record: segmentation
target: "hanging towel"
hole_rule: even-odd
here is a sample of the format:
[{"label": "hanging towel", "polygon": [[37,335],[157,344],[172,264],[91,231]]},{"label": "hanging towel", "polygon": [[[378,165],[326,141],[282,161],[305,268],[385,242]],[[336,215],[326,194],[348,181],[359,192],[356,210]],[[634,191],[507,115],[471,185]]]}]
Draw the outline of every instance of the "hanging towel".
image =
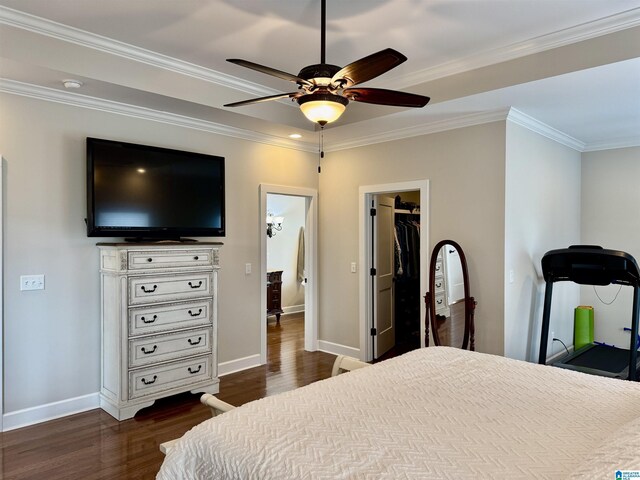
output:
[{"label": "hanging towel", "polygon": [[300,227],[299,234],[298,243],[297,266],[297,277],[298,281],[305,285],[305,248],[304,227]]}]

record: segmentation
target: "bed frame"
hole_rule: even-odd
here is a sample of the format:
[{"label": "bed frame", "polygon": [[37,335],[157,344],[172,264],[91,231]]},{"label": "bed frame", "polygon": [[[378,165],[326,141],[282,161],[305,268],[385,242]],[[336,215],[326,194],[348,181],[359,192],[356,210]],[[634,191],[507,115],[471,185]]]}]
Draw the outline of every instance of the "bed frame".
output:
[{"label": "bed frame", "polygon": [[[346,372],[369,366],[370,364],[348,356],[338,355],[334,363],[331,374],[332,377]],[[236,408],[236,407],[219,399],[213,395],[205,393],[200,398],[201,403],[209,408],[213,417],[215,417]],[[179,439],[175,439],[160,444],[159,448],[162,453],[166,455],[168,451]]]}]

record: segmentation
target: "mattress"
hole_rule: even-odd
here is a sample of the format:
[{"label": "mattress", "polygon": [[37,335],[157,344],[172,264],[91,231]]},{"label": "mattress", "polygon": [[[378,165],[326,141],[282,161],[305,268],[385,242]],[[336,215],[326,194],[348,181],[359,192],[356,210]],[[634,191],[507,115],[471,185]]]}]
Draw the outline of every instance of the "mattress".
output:
[{"label": "mattress", "polygon": [[169,452],[157,476],[158,480],[205,479],[495,479],[615,478],[616,470],[640,470],[640,384],[447,347],[430,347],[277,395],[258,400],[206,421],[187,432]]}]

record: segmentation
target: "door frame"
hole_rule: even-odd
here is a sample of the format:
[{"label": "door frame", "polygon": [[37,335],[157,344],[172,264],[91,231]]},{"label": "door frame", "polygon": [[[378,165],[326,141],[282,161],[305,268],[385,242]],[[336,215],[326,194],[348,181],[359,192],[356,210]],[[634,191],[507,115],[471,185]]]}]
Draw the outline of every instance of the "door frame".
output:
[{"label": "door frame", "polygon": [[[374,195],[379,194],[389,194],[410,191],[420,191],[420,291],[426,293],[428,288],[429,242],[429,212],[430,208],[429,193],[429,179],[364,186],[359,186],[359,261],[360,267],[359,290],[359,321],[360,343],[360,360],[369,361],[373,360],[373,350],[370,331],[373,325],[372,295],[370,287],[370,275],[372,248],[370,206]],[[425,347],[424,335],[425,329],[425,303],[420,301],[420,346]]]},{"label": "door frame", "polygon": [[4,329],[4,290],[3,286],[4,280],[4,216],[6,202],[4,200],[5,184],[5,161],[0,153],[0,432],[4,431],[3,425],[4,409],[4,339],[3,335]]},{"label": "door frame", "polygon": [[318,256],[317,251],[318,211],[318,193],[316,189],[268,184],[260,184],[259,188],[260,200],[258,225],[259,223],[260,247],[261,251],[260,258],[261,291],[260,314],[261,335],[260,364],[267,364],[267,335],[266,308],[267,304],[266,291],[267,251],[266,221],[267,209],[267,194],[277,194],[301,197],[305,198],[305,266],[307,282],[305,287],[304,348],[308,351],[316,351],[318,347]]}]

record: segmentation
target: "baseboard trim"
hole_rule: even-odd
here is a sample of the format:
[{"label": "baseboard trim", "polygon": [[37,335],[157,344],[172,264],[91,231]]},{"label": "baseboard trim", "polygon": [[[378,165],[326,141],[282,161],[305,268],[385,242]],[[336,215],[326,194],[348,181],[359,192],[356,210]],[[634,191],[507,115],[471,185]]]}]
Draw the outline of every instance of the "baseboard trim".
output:
[{"label": "baseboard trim", "polygon": [[[67,416],[95,409],[100,408],[100,397],[98,392],[64,400],[7,413],[2,416],[2,431],[8,431],[29,426]],[[222,363],[218,365],[219,376],[222,376],[255,367],[260,365],[260,355],[257,354]]]},{"label": "baseboard trim", "polygon": [[336,355],[343,355],[352,357],[360,359],[360,349],[330,342],[322,340],[318,340],[318,350]]},{"label": "baseboard trim", "polygon": [[3,415],[3,431],[7,431],[32,425],[86,411],[99,408],[100,404],[99,393],[98,392],[90,394],[63,400],[16,411],[8,413]]},{"label": "baseboard trim", "polygon": [[258,354],[245,357],[218,364],[218,375],[223,376],[240,371],[256,367],[261,365],[260,360],[260,355]]},{"label": "baseboard trim", "polygon": [[286,306],[282,308],[283,310],[283,314],[288,314],[304,312],[305,310],[305,303],[300,305]]}]

